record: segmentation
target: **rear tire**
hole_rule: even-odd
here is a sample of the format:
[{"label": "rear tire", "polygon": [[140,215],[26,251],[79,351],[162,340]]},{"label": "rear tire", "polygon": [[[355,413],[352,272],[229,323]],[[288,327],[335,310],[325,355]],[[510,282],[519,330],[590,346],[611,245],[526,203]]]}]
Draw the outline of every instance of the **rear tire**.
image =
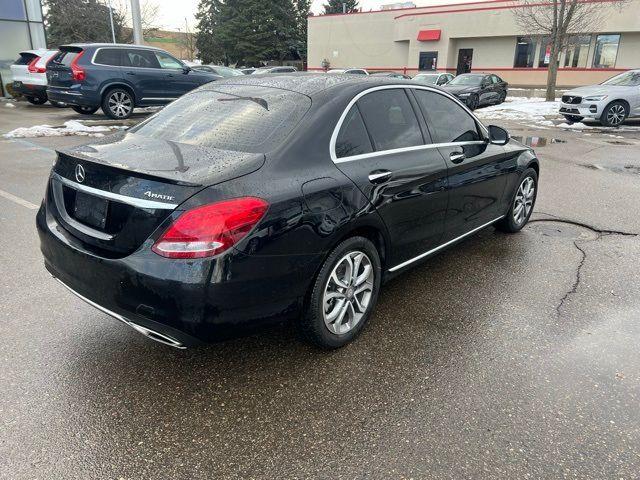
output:
[{"label": "rear tire", "polygon": [[[335,349],[343,346],[353,340],[362,330],[367,322],[376,303],[381,283],[382,270],[379,254],[373,243],[364,237],[356,236],[345,240],[336,247],[325,260],[316,278],[303,316],[299,322],[300,331],[310,343],[325,349]],[[356,274],[352,273],[356,267]]]},{"label": "rear tire", "polygon": [[505,217],[496,223],[495,227],[499,230],[509,233],[514,233],[520,231],[528,222],[533,210],[537,196],[538,184],[538,177],[536,171],[532,168],[528,168],[522,175],[512,199],[510,208]]},{"label": "rear tire", "polygon": [[47,98],[28,96],[26,97],[25,97],[29,103],[36,105],[41,105],[47,102]]},{"label": "rear tire", "polygon": [[584,118],[585,117],[573,115],[563,115],[566,120],[570,123],[577,123],[581,122]]},{"label": "rear tire", "polygon": [[80,114],[89,115],[93,114],[97,111],[99,107],[79,106],[72,106],[71,108],[76,112]]},{"label": "rear tire", "polygon": [[629,113],[626,106],[623,102],[615,101],[606,106],[600,117],[600,122],[603,126],[610,127],[619,127],[626,119]]},{"label": "rear tire", "polygon": [[129,118],[133,111],[135,105],[133,95],[128,90],[121,88],[115,88],[106,92],[103,97],[102,104],[102,109],[105,115],[116,120],[123,120]]}]

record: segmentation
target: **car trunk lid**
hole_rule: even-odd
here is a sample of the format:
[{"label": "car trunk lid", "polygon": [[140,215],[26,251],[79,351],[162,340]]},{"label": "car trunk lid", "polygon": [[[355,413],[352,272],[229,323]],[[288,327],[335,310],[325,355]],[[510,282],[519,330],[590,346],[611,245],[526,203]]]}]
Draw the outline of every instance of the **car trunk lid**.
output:
[{"label": "car trunk lid", "polygon": [[59,52],[53,56],[51,60],[47,65],[47,79],[50,86],[60,88],[67,88],[77,82],[74,78],[71,64],[75,57],[83,51],[82,47],[72,46],[61,46]]},{"label": "car trunk lid", "polygon": [[259,169],[264,162],[264,155],[224,151],[128,134],[116,134],[94,144],[60,151],[51,176],[47,198],[48,206],[62,227],[81,242],[83,247],[101,256],[116,258],[128,255],[141,246],[155,230],[179,210],[180,204],[203,188],[233,179]]}]

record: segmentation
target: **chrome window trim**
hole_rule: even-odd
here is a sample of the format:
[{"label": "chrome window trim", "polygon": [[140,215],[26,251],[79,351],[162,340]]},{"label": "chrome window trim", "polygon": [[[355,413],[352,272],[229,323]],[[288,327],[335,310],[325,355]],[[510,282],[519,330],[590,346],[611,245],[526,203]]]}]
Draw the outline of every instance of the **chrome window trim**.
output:
[{"label": "chrome window trim", "polygon": [[421,85],[411,85],[397,84],[395,85],[386,85],[369,88],[357,94],[349,103],[341,115],[334,129],[330,140],[329,151],[331,159],[335,164],[340,163],[378,156],[404,152],[434,148],[455,146],[459,146],[487,143],[483,141],[458,142],[435,144],[429,144],[406,147],[390,150],[377,151],[369,153],[338,158],[335,152],[335,147],[338,135],[344,121],[349,111],[358,100],[364,96],[370,93],[383,90],[396,89],[405,89],[424,90],[441,95],[453,101],[465,109],[467,113],[476,121],[485,135],[488,139],[488,130],[472,112],[468,111],[467,107],[456,98],[435,88]]},{"label": "chrome window trim", "polygon": [[[110,46],[100,47],[95,50],[90,62],[93,65],[99,66],[103,66],[115,68],[124,68],[131,69],[129,68],[139,69],[147,71],[152,70],[166,70],[179,71],[179,69],[171,69],[159,67],[140,67],[120,65],[113,65],[97,63],[95,62],[95,58],[100,50],[105,49],[112,49],[123,50],[132,49],[145,50],[153,52],[163,51],[152,47],[146,47],[135,45],[123,47],[118,47]],[[181,63],[178,59],[170,55],[169,55],[177,61]]]},{"label": "chrome window trim", "polygon": [[408,265],[426,257],[472,234],[484,228],[505,217],[505,214],[498,217],[455,238],[444,243],[439,246],[434,248],[415,257],[399,264],[389,269],[389,272],[394,272]]},{"label": "chrome window trim", "polygon": [[71,188],[81,191],[103,198],[145,209],[160,209],[173,210],[179,205],[154,201],[127,196],[106,191],[80,184],[64,177],[63,177],[56,173],[52,173],[52,179],[56,180],[66,185]]}]

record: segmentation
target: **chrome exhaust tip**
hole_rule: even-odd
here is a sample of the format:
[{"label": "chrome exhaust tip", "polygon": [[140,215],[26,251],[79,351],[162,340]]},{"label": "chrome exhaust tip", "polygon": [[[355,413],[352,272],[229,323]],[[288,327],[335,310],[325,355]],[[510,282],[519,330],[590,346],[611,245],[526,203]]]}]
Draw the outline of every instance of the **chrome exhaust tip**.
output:
[{"label": "chrome exhaust tip", "polygon": [[127,325],[148,338],[164,345],[179,349],[186,349],[186,345],[175,339],[167,335],[150,329],[137,324],[127,319],[121,315],[106,308],[96,303],[80,294],[67,285],[58,278],[52,275],[52,277],[73,294],[90,305],[96,308],[102,312],[114,318]]}]

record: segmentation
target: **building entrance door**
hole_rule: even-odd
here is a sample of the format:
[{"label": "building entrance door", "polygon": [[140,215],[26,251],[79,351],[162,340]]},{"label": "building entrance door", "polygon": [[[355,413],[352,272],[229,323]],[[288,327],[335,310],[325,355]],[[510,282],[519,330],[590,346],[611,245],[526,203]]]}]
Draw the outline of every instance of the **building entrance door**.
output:
[{"label": "building entrance door", "polygon": [[458,59],[456,75],[459,75],[463,73],[470,73],[471,71],[472,65],[473,49],[459,49],[458,54]]},{"label": "building entrance door", "polygon": [[437,68],[437,64],[438,52],[420,52],[419,57],[419,71],[428,71],[433,70],[434,72]]}]

